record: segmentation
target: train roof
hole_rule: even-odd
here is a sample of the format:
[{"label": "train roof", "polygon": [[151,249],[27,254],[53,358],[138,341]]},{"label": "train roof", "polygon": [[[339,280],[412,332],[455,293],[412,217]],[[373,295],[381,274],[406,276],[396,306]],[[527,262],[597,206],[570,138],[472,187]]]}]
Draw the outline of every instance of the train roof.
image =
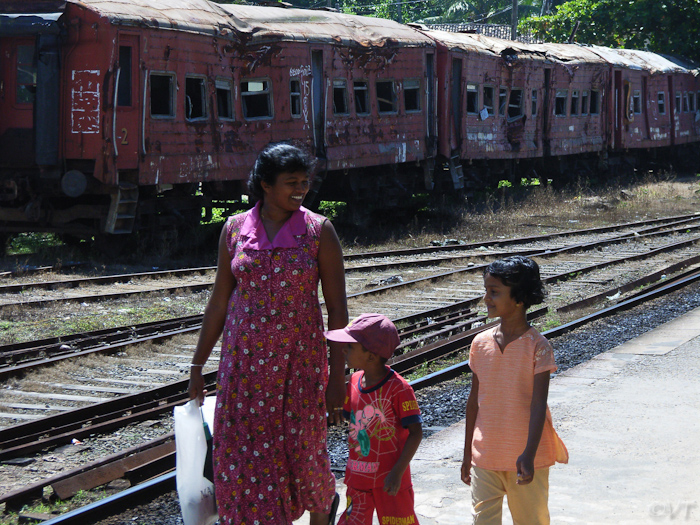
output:
[{"label": "train roof", "polygon": [[697,65],[692,64],[688,61],[655,53],[647,51],[628,49],[618,49],[589,45],[588,48],[605,59],[606,61],[614,66],[647,71],[653,74],[684,73],[689,73],[697,75]]},{"label": "train roof", "polygon": [[230,26],[228,13],[217,4],[208,0],[159,0],[155,1],[141,0],[68,0],[68,3],[88,9],[108,19],[112,24],[117,25],[158,28],[193,32],[216,35],[225,35],[232,32]]},{"label": "train roof", "polygon": [[279,40],[327,43],[357,44],[367,47],[381,47],[391,42],[395,45],[407,47],[423,47],[434,46],[433,41],[410,27],[387,19],[359,16],[330,11],[275,7],[249,6],[234,4],[220,4],[222,8],[229,12],[237,31],[249,34],[253,40]]},{"label": "train roof", "polygon": [[[351,15],[331,11],[276,7],[220,4],[207,0],[68,0],[64,4],[89,10],[110,21],[112,25],[167,29],[207,34],[254,42],[275,41],[296,41],[318,43],[338,43],[368,47],[382,47],[390,44],[396,47],[423,47],[434,46],[433,41],[410,27],[391,20]],[[54,3],[56,13],[25,19],[25,23],[51,23],[66,6]],[[28,2],[17,0],[7,0],[0,7],[0,12],[18,13]],[[34,15],[13,15],[13,17],[29,17]]]},{"label": "train roof", "polygon": [[474,33],[458,33],[445,31],[421,29],[423,33],[441,42],[449,49],[480,53],[485,53],[502,56],[507,60],[515,60],[522,58],[569,64],[592,63],[602,63],[606,61],[595,53],[580,46],[567,44],[531,44],[497,38]]}]

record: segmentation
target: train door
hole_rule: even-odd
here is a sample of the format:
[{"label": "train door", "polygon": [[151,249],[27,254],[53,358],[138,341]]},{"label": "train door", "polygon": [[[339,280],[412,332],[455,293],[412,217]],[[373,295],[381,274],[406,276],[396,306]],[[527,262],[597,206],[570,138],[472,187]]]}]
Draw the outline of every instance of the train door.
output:
[{"label": "train door", "polygon": [[[462,117],[462,58],[455,58],[452,63],[452,75],[450,91],[452,131],[453,141],[451,141],[451,149],[450,158],[448,163],[453,186],[453,189],[461,189],[464,187],[463,176],[463,171],[461,163],[462,154],[462,129],[465,124]],[[466,151],[464,157],[469,156]]]},{"label": "train door", "polygon": [[551,68],[545,68],[544,73],[544,93],[542,99],[542,149],[544,157],[548,157],[551,155],[550,132],[550,125],[552,112],[549,108],[551,107],[550,99],[551,93],[551,80],[552,72]]},{"label": "train door", "polygon": [[648,77],[643,75],[642,80],[642,87],[641,98],[642,102],[641,109],[643,113],[644,117],[644,125],[643,129],[644,133],[644,139],[649,139],[650,135],[650,131],[649,116],[651,109],[651,102],[648,97],[649,97],[648,88]]},{"label": "train door", "polygon": [[326,159],[326,152],[324,135],[325,109],[325,78],[323,72],[323,51],[316,50],[312,52],[312,99],[315,155],[319,158]]},{"label": "train door", "polygon": [[623,111],[625,111],[623,97],[622,72],[618,70],[614,72],[614,125],[613,148],[619,148],[622,144],[622,121]]},{"label": "train door", "polygon": [[675,145],[676,131],[676,113],[680,110],[677,106],[674,89],[673,75],[669,75],[668,78],[668,103],[667,101],[670,136],[670,142],[671,146]]},{"label": "train door", "polygon": [[34,106],[37,83],[36,48],[34,37],[18,38],[0,38],[0,165],[7,167],[25,167],[34,166]]},{"label": "train door", "polygon": [[427,85],[426,93],[427,101],[427,122],[428,144],[428,152],[431,157],[435,155],[435,149],[437,141],[437,124],[436,111],[435,88],[434,55],[430,52],[426,57]]},{"label": "train door", "polygon": [[118,170],[134,169],[138,168],[138,160],[141,114],[142,109],[139,97],[139,36],[120,33],[118,41],[118,67],[115,74],[116,85],[114,107],[114,145],[116,157],[116,166]]}]

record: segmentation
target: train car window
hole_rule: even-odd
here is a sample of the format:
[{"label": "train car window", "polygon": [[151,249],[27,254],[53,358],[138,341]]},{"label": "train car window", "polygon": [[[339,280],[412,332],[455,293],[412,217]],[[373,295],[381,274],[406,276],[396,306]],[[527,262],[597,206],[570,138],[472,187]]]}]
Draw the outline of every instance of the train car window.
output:
[{"label": "train car window", "polygon": [[695,109],[695,100],[696,102],[695,93],[693,92],[689,92],[689,111],[694,113]]},{"label": "train car window", "polygon": [[185,113],[186,119],[191,120],[206,118],[207,114],[206,107],[206,92],[205,79],[200,77],[186,77],[185,86]]},{"label": "train car window", "polygon": [[175,117],[175,112],[174,96],[175,76],[172,74],[168,74],[152,73],[150,76],[150,95],[151,117]]},{"label": "train car window", "polygon": [[588,114],[588,107],[589,100],[588,91],[582,91],[581,96],[581,116],[582,114],[584,116]]},{"label": "train car window", "polygon": [[467,106],[466,108],[467,114],[473,115],[477,115],[479,113],[478,86],[475,84],[467,84],[466,93],[466,102]]},{"label": "train car window", "polygon": [[522,106],[522,89],[512,88],[510,92],[508,107],[508,115],[509,119],[514,119],[518,118],[523,115]]},{"label": "train car window", "polygon": [[531,116],[534,116],[533,117],[537,115],[537,111],[538,99],[537,90],[533,89],[531,93]]},{"label": "train car window", "polygon": [[18,45],[17,50],[16,67],[17,71],[16,84],[16,102],[22,104],[30,104],[34,102],[35,98],[36,89],[37,67],[35,61],[35,50],[34,45]]},{"label": "train car window", "polygon": [[335,79],[333,82],[333,115],[349,115],[348,100],[347,83],[345,79]]},{"label": "train car window", "polygon": [[420,81],[417,79],[408,79],[403,81],[404,93],[404,108],[406,112],[418,112],[421,110],[420,99]]},{"label": "train car window", "polygon": [[557,90],[556,92],[554,112],[556,116],[566,116],[568,94],[568,90]]},{"label": "train car window", "polygon": [[358,115],[367,115],[370,113],[369,98],[368,83],[365,81],[354,81],[353,86],[355,106],[355,113]]},{"label": "train car window", "polygon": [[241,91],[243,115],[246,119],[265,118],[272,118],[272,108],[270,86],[270,82],[266,80],[241,81]]},{"label": "train car window", "polygon": [[577,116],[579,113],[579,90],[572,90],[571,96],[570,107],[570,116]]},{"label": "train car window", "polygon": [[217,112],[218,118],[222,120],[233,120],[234,116],[233,112],[232,81],[227,79],[216,79],[215,84],[216,90]]},{"label": "train car window", "polygon": [[483,90],[484,102],[484,109],[487,109],[488,115],[494,116],[494,87],[490,86],[484,86]]},{"label": "train car window", "polygon": [[301,86],[300,79],[296,78],[290,79],[290,106],[291,116],[296,118],[301,117]]},{"label": "train car window", "polygon": [[420,81],[417,79],[408,79],[403,82],[404,92],[404,108],[407,113],[414,112],[418,112],[421,110],[420,99]]},{"label": "train car window", "polygon": [[663,115],[666,113],[665,106],[666,105],[665,100],[665,92],[658,92],[657,95],[657,100],[658,110],[659,114]]},{"label": "train car window", "polygon": [[508,91],[507,88],[499,88],[499,116],[505,116],[506,112],[506,107]]},{"label": "train car window", "polygon": [[678,114],[681,110],[681,92],[677,91],[675,95],[675,110]]},{"label": "train car window", "polygon": [[600,95],[598,90],[591,90],[590,95],[590,114],[595,115],[599,114],[600,110]]},{"label": "train car window", "polygon": [[379,113],[394,113],[397,111],[396,94],[394,83],[394,81],[376,81],[376,93]]},{"label": "train car window", "polygon": [[634,90],[633,93],[632,100],[633,110],[634,114],[641,114],[642,110],[641,97],[641,91],[639,90]]},{"label": "train car window", "polygon": [[119,46],[119,84],[117,88],[117,106],[132,106],[132,48],[129,46]]},{"label": "train car window", "polygon": [[683,94],[683,112],[686,112],[686,114],[689,110],[688,94],[689,93],[685,92]]}]

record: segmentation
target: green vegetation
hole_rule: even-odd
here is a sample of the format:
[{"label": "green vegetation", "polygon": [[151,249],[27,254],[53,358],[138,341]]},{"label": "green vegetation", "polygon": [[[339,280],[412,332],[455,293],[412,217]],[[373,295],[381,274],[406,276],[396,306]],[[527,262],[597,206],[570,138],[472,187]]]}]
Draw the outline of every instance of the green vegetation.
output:
[{"label": "green vegetation", "polygon": [[347,203],[336,201],[323,201],[318,205],[319,213],[325,216],[332,221],[335,220],[342,215],[347,208]]},{"label": "green vegetation", "polygon": [[51,233],[39,233],[29,232],[18,234],[11,239],[6,249],[7,255],[22,255],[46,252],[54,248],[63,244],[60,238]]},{"label": "green vegetation", "polygon": [[20,522],[20,514],[43,514],[56,516],[70,511],[103,499],[108,495],[105,490],[84,491],[80,490],[74,497],[69,500],[53,500],[45,497],[41,502],[24,506],[20,512],[9,512],[0,514],[0,525],[17,525],[20,523],[29,523],[25,520]]},{"label": "green vegetation", "polygon": [[695,60],[700,59],[700,40],[696,37],[700,32],[700,3],[695,0],[670,0],[663,2],[648,0],[621,1],[616,0],[572,0],[559,6],[550,14],[543,16],[535,16],[522,20],[519,25],[519,31],[528,31],[547,42],[567,42],[576,27],[575,42],[620,48],[632,48],[682,56]]}]

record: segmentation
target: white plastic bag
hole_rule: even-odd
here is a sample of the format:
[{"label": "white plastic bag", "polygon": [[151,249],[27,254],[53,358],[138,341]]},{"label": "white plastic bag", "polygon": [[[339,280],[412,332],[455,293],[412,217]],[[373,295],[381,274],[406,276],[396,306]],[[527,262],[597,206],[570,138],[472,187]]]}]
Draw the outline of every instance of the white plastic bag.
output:
[{"label": "white plastic bag", "polygon": [[201,411],[196,400],[191,400],[183,406],[174,407],[174,421],[176,444],[176,477],[177,489],[184,525],[213,525],[218,518],[214,493],[214,485],[204,477],[204,467],[207,450],[207,446],[202,419],[203,415],[213,433],[213,417],[215,397],[207,397]]}]

